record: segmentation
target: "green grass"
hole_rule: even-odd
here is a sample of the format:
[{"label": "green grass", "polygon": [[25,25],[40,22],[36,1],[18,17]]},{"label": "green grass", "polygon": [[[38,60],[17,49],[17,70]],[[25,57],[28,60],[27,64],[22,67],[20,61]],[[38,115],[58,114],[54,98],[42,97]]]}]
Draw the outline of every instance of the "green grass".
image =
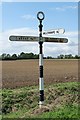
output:
[{"label": "green grass", "polygon": [[0,120],[2,119],[2,115],[0,115]]},{"label": "green grass", "polygon": [[39,97],[39,91],[37,86],[25,87],[14,89],[3,89],[2,92],[2,107],[3,115],[2,113],[3,118],[75,118],[80,119],[79,112],[78,112],[80,109],[78,106],[78,95],[79,87],[80,83],[74,82],[69,82],[65,83],[60,83],[52,85],[45,86],[45,100],[46,106],[50,107],[51,108],[49,112],[45,112],[38,114],[34,114],[33,110],[34,111],[35,111],[39,109],[38,105]]},{"label": "green grass", "polygon": [[[78,107],[74,105],[69,106],[71,105],[66,106],[68,105],[66,105],[64,106],[59,108],[55,110],[50,112],[44,113],[38,117],[40,118],[75,118],[79,119],[80,118],[78,114]],[[39,116],[35,116],[37,117]]]},{"label": "green grass", "polygon": [[14,112],[11,112],[5,115],[3,115],[3,118],[21,118],[27,111],[27,109],[25,108],[21,108],[23,109],[20,109]]}]

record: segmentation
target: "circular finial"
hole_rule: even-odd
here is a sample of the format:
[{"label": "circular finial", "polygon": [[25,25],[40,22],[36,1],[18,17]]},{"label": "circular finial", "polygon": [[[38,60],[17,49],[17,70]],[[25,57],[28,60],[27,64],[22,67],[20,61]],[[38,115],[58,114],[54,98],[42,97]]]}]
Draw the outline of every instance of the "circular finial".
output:
[{"label": "circular finial", "polygon": [[37,13],[37,17],[39,20],[43,20],[45,16],[43,12],[41,11]]}]

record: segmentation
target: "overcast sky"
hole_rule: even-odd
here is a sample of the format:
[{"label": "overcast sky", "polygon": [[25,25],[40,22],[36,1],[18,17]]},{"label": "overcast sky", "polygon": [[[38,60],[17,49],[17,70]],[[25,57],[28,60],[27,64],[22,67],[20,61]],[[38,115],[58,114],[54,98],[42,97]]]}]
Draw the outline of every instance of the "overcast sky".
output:
[{"label": "overcast sky", "polygon": [[[21,52],[32,52],[38,55],[39,51],[38,43],[36,42],[28,43],[30,42],[13,42],[9,41],[9,36],[12,35],[24,35],[28,36],[29,35],[33,35],[38,36],[38,29],[39,21],[38,21],[36,16],[38,11],[43,11],[45,15],[45,18],[43,22],[43,31],[46,30],[54,29],[59,28],[63,28],[65,29],[65,33],[64,34],[56,35],[51,35],[51,37],[63,37],[68,38],[68,43],[60,44],[61,43],[54,44],[56,43],[45,43],[43,44],[43,48],[44,56],[57,56],[60,54],[74,54],[72,55],[78,54],[78,2],[29,2],[2,2],[2,5],[0,3],[0,7],[2,6],[2,23],[0,18],[0,26],[2,25],[2,30],[0,34],[0,54],[4,53],[8,53],[12,54],[15,53],[19,54]],[[50,35],[47,36],[50,37]],[[11,1],[13,0],[9,0]]]}]

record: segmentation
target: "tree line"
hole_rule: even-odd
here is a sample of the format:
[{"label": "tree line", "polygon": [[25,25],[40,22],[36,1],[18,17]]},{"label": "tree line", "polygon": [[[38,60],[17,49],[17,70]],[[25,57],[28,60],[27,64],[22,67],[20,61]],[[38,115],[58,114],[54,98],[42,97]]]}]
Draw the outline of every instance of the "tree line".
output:
[{"label": "tree line", "polygon": [[[0,55],[0,60],[15,60],[28,59],[38,59],[39,58],[39,54],[30,53],[26,53],[22,52],[18,55],[16,54],[9,55],[11,54],[2,53],[4,54]],[[64,55],[62,54],[56,57],[48,56],[43,58],[46,59],[80,59],[80,56],[78,55],[73,56],[72,54]]]},{"label": "tree line", "polygon": [[10,55],[10,54],[3,53],[0,57],[0,59],[5,60],[14,60],[27,59],[38,59],[39,57],[39,55],[31,53],[27,53],[21,52],[19,55],[15,54]]}]

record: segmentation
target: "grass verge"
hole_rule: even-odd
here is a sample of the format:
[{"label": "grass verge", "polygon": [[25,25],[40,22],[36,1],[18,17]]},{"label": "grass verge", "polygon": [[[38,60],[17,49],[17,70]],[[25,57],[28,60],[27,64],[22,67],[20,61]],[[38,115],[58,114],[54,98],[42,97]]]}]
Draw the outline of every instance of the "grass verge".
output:
[{"label": "grass verge", "polygon": [[2,92],[2,113],[3,118],[66,118],[64,119],[71,118],[75,118],[80,119],[79,112],[80,109],[78,103],[79,105],[79,98],[78,100],[79,91],[79,87],[80,83],[74,82],[69,82],[65,83],[60,83],[52,85],[45,86],[45,108],[44,106],[41,110],[38,106],[39,96],[39,91],[37,86],[26,87],[15,89],[3,89]]}]

